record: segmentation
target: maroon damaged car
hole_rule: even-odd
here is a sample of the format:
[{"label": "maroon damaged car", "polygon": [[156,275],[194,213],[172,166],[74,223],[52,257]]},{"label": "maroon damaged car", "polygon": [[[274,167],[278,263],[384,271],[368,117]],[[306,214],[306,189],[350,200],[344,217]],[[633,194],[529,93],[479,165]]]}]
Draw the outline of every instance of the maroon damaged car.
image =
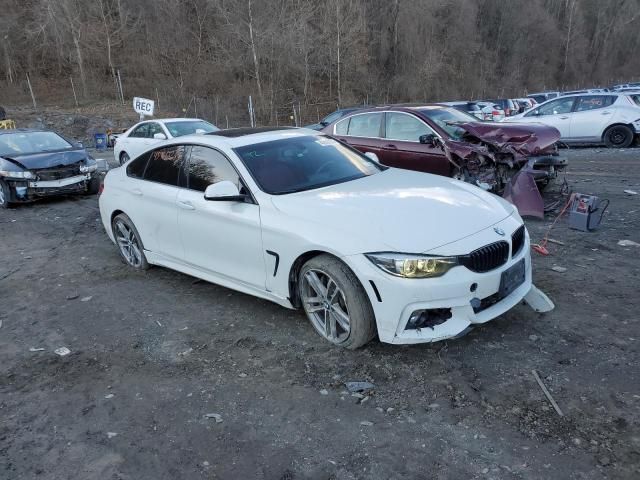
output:
[{"label": "maroon damaged car", "polygon": [[365,153],[374,153],[383,165],[448,176],[471,183],[481,188],[497,193],[501,193],[518,207],[522,215],[543,216],[544,206],[540,192],[567,164],[566,158],[558,154],[557,143],[561,135],[557,129],[545,125],[485,122],[446,105],[431,104],[427,105],[407,105],[379,107],[355,112],[325,127],[322,131]]}]

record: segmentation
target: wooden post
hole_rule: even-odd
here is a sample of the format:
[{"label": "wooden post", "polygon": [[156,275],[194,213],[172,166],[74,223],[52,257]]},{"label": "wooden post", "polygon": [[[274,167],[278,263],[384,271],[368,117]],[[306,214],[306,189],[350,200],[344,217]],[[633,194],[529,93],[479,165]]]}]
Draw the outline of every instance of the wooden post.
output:
[{"label": "wooden post", "polygon": [[225,115],[226,123],[226,128],[229,129],[229,122],[228,117],[229,116]]},{"label": "wooden post", "polygon": [[120,71],[118,69],[117,71],[118,85],[119,85],[121,101],[122,105],[126,104],[125,103],[124,100],[124,96],[121,79]]},{"label": "wooden post", "polygon": [[156,86],[155,90],[156,94],[156,109],[159,110],[159,96],[158,89]]},{"label": "wooden post", "polygon": [[37,106],[36,101],[32,87],[28,73],[26,75],[26,80],[27,78],[28,85],[32,99],[34,109],[37,109]]},{"label": "wooden post", "polygon": [[70,77],[70,80],[74,97],[76,107],[78,107],[79,106],[75,89],[72,77]]}]

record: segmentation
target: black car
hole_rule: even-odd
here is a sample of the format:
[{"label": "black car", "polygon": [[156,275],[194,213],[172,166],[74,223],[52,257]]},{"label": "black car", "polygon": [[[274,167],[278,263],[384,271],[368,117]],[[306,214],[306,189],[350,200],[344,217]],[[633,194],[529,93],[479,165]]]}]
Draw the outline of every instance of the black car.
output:
[{"label": "black car", "polygon": [[339,109],[328,115],[316,124],[306,125],[305,128],[309,128],[315,130],[321,130],[328,125],[345,116],[351,113],[360,109],[359,107],[351,107],[349,108]]},{"label": "black car", "polygon": [[97,174],[98,165],[95,159],[90,156],[81,144],[72,142],[52,131],[35,129],[14,129],[12,130],[0,130],[0,208],[6,208],[13,203],[26,202],[49,196],[72,193],[98,193],[101,180]]}]

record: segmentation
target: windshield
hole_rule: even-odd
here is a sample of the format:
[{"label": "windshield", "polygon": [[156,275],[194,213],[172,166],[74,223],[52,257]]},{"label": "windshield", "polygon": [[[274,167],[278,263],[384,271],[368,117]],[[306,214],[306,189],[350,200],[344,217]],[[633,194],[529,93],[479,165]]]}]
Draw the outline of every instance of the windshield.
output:
[{"label": "windshield", "polygon": [[181,136],[199,133],[204,134],[220,130],[217,127],[203,120],[196,120],[192,121],[166,122],[165,125],[167,129],[173,137],[179,137]]},{"label": "windshield", "polygon": [[20,132],[4,134],[0,135],[0,156],[11,156],[54,151],[69,149],[75,148],[71,144],[55,133],[43,131],[44,132]]},{"label": "windshield", "polygon": [[479,119],[464,112],[451,108],[431,108],[429,109],[420,109],[419,112],[434,122],[440,127],[445,130],[452,139],[460,140],[466,131],[455,124],[471,122],[478,123]]},{"label": "windshield", "polygon": [[321,124],[329,125],[330,124],[337,120],[348,113],[348,111],[338,110],[326,116],[321,122]]},{"label": "windshield", "polygon": [[267,193],[277,195],[313,189],[357,179],[377,173],[385,168],[328,136],[304,136],[278,140],[239,147],[234,150],[241,159],[261,189]]}]

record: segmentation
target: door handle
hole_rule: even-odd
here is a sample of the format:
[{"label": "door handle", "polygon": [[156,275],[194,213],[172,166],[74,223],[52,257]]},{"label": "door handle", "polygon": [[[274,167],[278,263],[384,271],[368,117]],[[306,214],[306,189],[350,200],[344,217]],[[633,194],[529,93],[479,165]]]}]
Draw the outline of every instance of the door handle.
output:
[{"label": "door handle", "polygon": [[191,202],[187,201],[181,201],[179,200],[175,203],[181,208],[187,210],[195,210],[195,207]]},{"label": "door handle", "polygon": [[608,111],[604,111],[606,112],[602,112],[601,115],[609,115],[612,113]]},{"label": "door handle", "polygon": [[395,150],[397,149],[396,145],[392,144],[388,144],[383,147],[386,148]]},{"label": "door handle", "polygon": [[566,116],[561,116],[558,118],[563,119],[567,119],[570,117]]},{"label": "door handle", "polygon": [[139,189],[135,189],[131,190],[131,193],[138,196],[142,196],[143,194],[141,190]]}]

